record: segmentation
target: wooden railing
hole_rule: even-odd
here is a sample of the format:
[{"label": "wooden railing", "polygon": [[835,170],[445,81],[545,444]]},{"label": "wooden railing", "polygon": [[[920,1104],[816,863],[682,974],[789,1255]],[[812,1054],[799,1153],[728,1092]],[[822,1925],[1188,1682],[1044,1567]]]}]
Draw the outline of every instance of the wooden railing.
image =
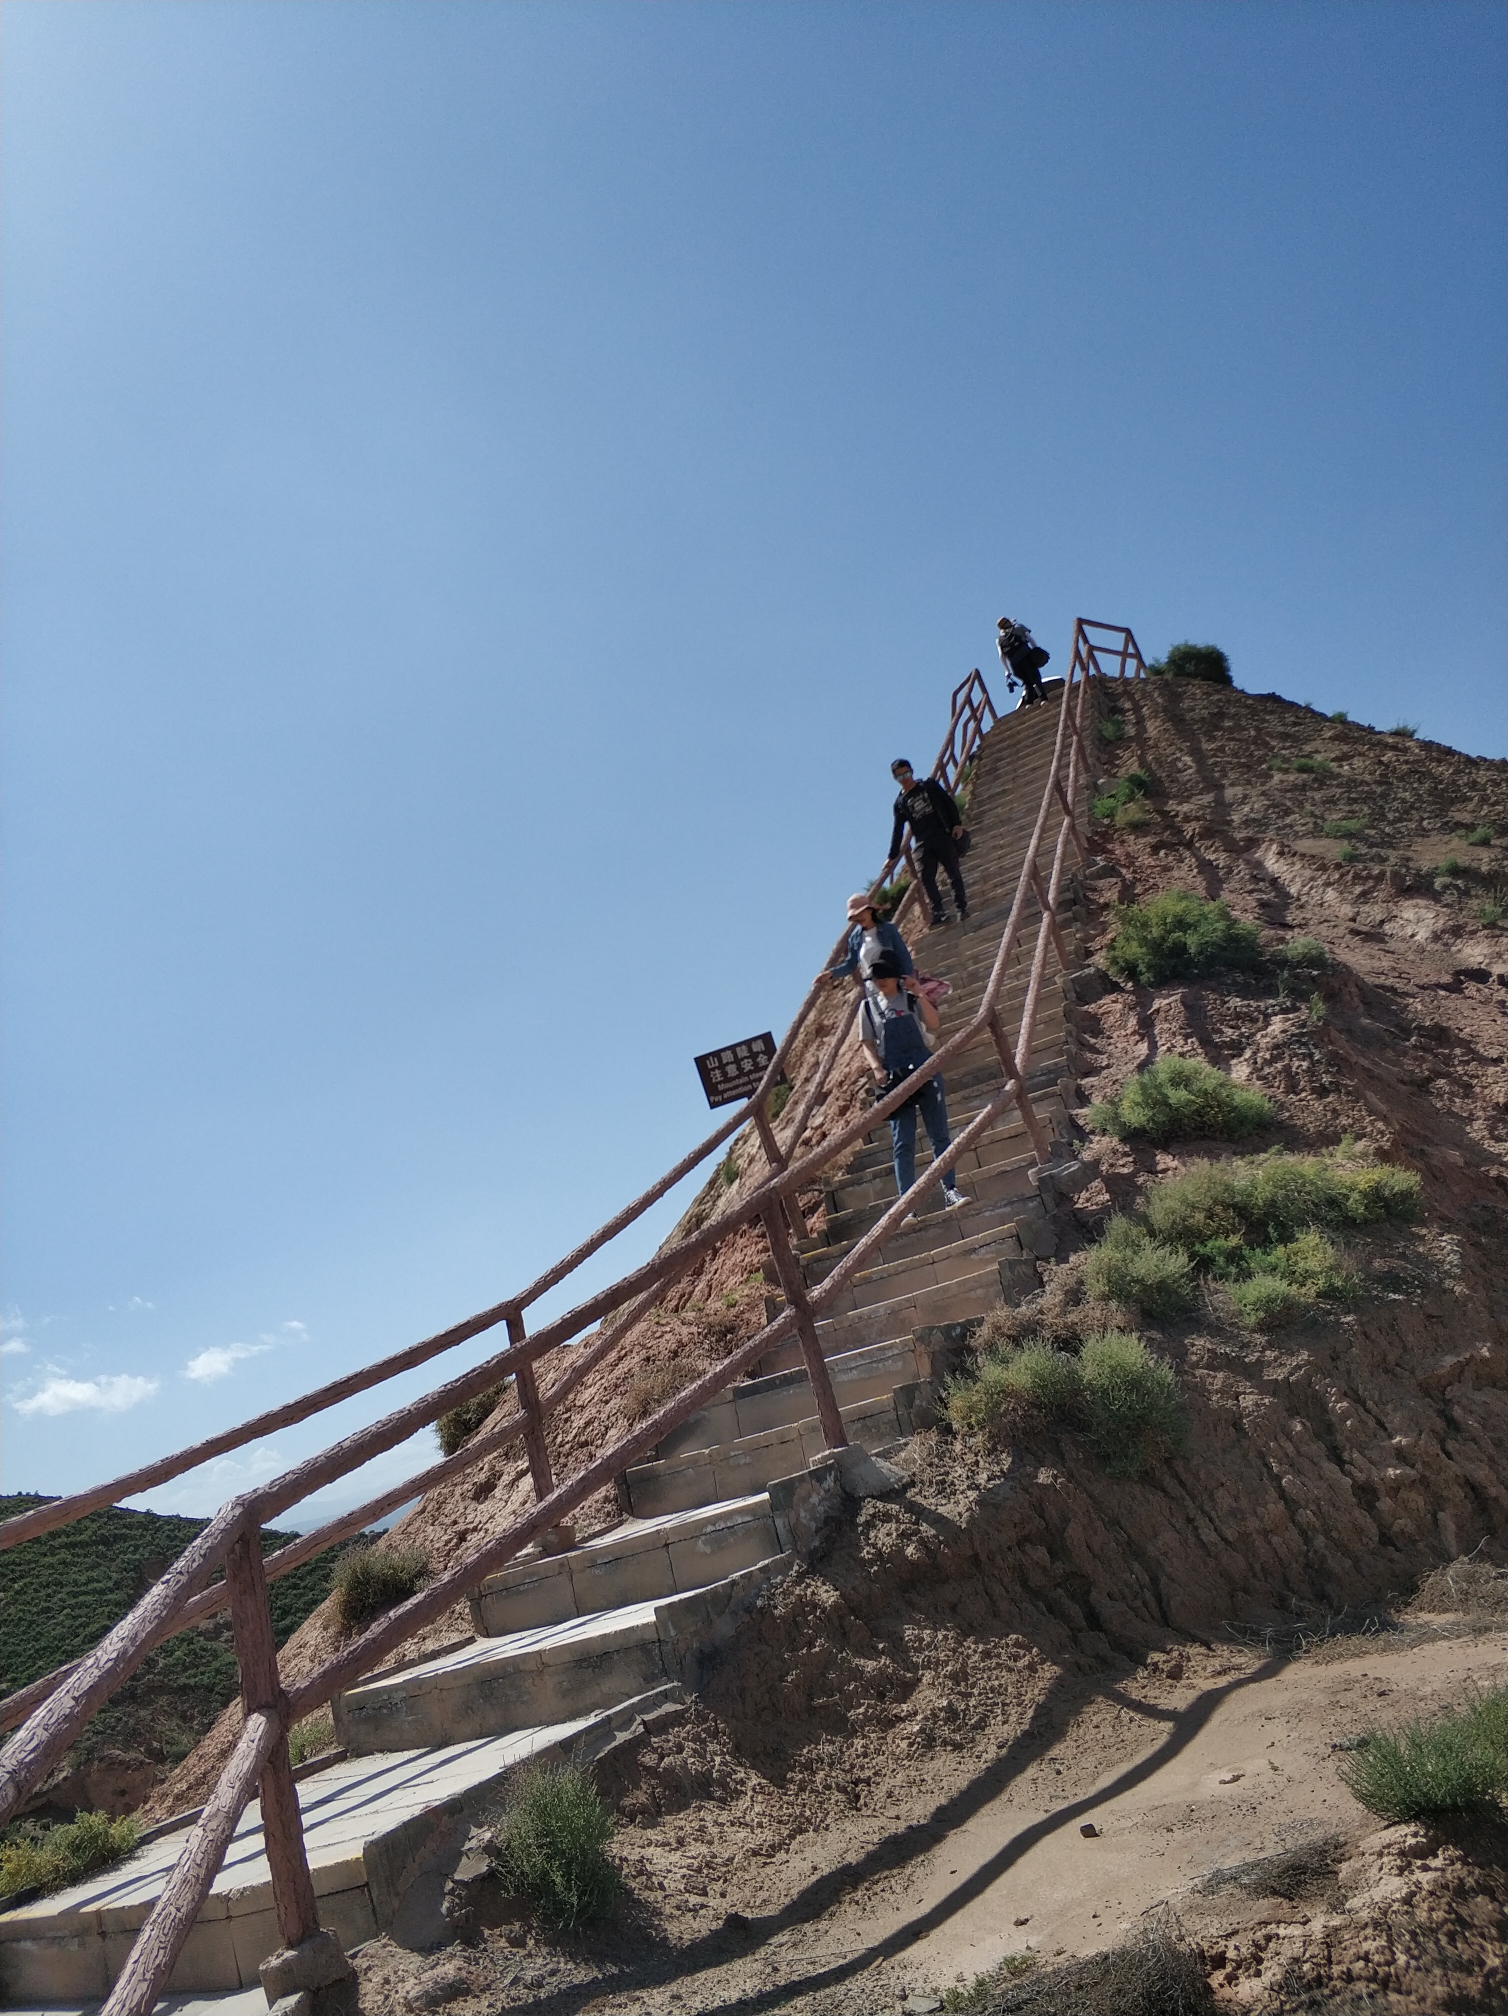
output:
[{"label": "wooden railing", "polygon": [[[796,1335],[829,1449],[847,1440],[815,1325],[913,1207],[933,1177],[928,1169],[808,1292],[789,1234],[805,1234],[797,1194],[984,1033],[1002,1064],[1002,1085],[952,1143],[961,1156],[1014,1104],[1042,1163],[1052,1151],[1018,1061],[1029,1057],[1049,956],[1068,959],[1057,917],[1069,844],[1084,858],[1077,804],[1091,773],[1085,734],[1090,676],[1143,676],[1142,657],[1128,629],[1078,622],[1050,765],[1015,894],[979,1008],[910,1082],[799,1151],[848,1035],[858,996],[850,1000],[778,1134],[767,1101],[826,990],[814,982],[753,1097],[654,1184],[528,1286],[463,1322],[190,1448],[0,1523],[0,1549],[142,1492],[227,1451],[320,1412],[502,1325],[508,1345],[467,1371],[225,1505],[159,1581],[91,1653],[0,1702],[0,1727],[22,1725],[0,1753],[0,1824],[11,1816],[94,1714],[157,1645],[228,1603],[241,1679],[244,1730],[105,2004],[105,2016],[146,2016],[167,1981],[246,1804],[258,1791],[279,1931],[290,1946],[314,1936],[319,1926],[287,1744],[288,1728],[373,1669],[532,1541],[551,1531],[786,1337]],[[521,1438],[529,1458],[534,1507],[361,1633],[290,1690],[283,1687],[273,1643],[267,1582]],[[787,1304],[780,1314],[562,1483],[553,1477],[543,1424],[599,1363],[628,1349],[636,1326],[665,1291],[738,1230],[761,1224]],[[764,1148],[768,1173],[717,1217],[530,1334],[524,1313],[750,1123]],[[263,1559],[261,1526],[511,1375],[515,1409],[458,1451]],[[977,670],[954,691],[949,727],[932,774],[952,790],[996,715]],[[999,1010],[1006,976],[1034,905],[1038,929],[1014,1039]],[[539,1385],[540,1367],[579,1337],[548,1386]],[[1038,860],[1056,820],[1051,866],[1044,878]],[[225,1583],[209,1586],[223,1563]]]}]

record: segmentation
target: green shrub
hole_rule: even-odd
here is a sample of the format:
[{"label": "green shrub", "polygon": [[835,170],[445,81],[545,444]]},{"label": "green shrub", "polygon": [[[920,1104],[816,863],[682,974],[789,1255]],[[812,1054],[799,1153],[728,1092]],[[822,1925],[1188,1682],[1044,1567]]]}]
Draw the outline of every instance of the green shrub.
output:
[{"label": "green shrub", "polygon": [[443,1454],[447,1457],[454,1454],[485,1424],[504,1396],[510,1382],[505,1380],[491,1386],[470,1400],[462,1402],[437,1419],[435,1429]]},{"label": "green shrub", "polygon": [[1338,861],[1345,864],[1355,863],[1360,857],[1360,852],[1354,845],[1347,843],[1340,848],[1337,857]]},{"label": "green shrub", "polygon": [[1172,1057],[1161,1059],[1133,1078],[1116,1098],[1090,1107],[1089,1125],[1122,1140],[1139,1138],[1162,1144],[1174,1139],[1197,1137],[1232,1139],[1251,1133],[1271,1119],[1272,1105],[1260,1092],[1234,1083],[1227,1075],[1198,1060]]},{"label": "green shrub", "polygon": [[545,1923],[567,1932],[608,1914],[621,1888],[618,1873],[604,1851],[615,1826],[611,1815],[585,1771],[575,1766],[539,1766],[525,1774],[494,1837],[493,1860],[503,1886],[529,1900]]},{"label": "green shrub", "polygon": [[1255,927],[1234,919],[1224,901],[1207,901],[1183,890],[1170,890],[1143,904],[1125,905],[1118,913],[1116,934],[1105,955],[1105,967],[1118,977],[1132,977],[1149,986],[1175,979],[1191,979],[1218,968],[1250,967],[1258,961],[1258,934]]},{"label": "green shrub", "polygon": [[1498,1690],[1426,1722],[1417,1718],[1395,1730],[1371,1732],[1340,1766],[1340,1777],[1359,1802],[1388,1822],[1422,1821],[1449,1812],[1490,1812],[1500,1807],[1508,1780],[1508,1692]]},{"label": "green shrub", "polygon": [[1295,773],[1318,775],[1334,775],[1334,766],[1328,759],[1305,755],[1294,759],[1291,767]]},{"label": "green shrub", "polygon": [[1120,806],[1114,816],[1114,825],[1119,831],[1140,831],[1151,824],[1152,814],[1145,798],[1138,797],[1132,799]]},{"label": "green shrub", "polygon": [[1488,927],[1493,927],[1501,924],[1504,916],[1504,903],[1495,899],[1484,899],[1476,904],[1473,909],[1473,914],[1477,922]]},{"label": "green shrub", "polygon": [[1183,1447],[1187,1437],[1187,1423],[1177,1379],[1170,1365],[1150,1357],[1139,1336],[1109,1330],[1088,1339],[1077,1362],[1083,1385],[1082,1411],[1088,1438],[1112,1475],[1136,1476],[1166,1455]]},{"label": "green shrub", "polygon": [[1100,1242],[1091,1249],[1085,1264],[1085,1285],[1092,1298],[1113,1302],[1154,1318],[1179,1314],[1191,1305],[1195,1294],[1195,1270],[1192,1261],[1174,1246],[1152,1239],[1144,1228],[1127,1218],[1114,1218]]},{"label": "green shrub", "polygon": [[718,1167],[718,1175],[725,1187],[731,1187],[737,1182],[740,1171],[734,1154],[731,1150],[728,1155]]},{"label": "green shrub", "polygon": [[1266,1330],[1279,1329],[1294,1321],[1312,1306],[1312,1301],[1291,1283],[1275,1275],[1260,1274],[1228,1282],[1228,1293],[1241,1319],[1252,1328]]},{"label": "green shrub", "polygon": [[949,1418],[956,1431],[997,1437],[1038,1424],[1063,1424],[1081,1428],[1111,1474],[1134,1476],[1185,1442],[1187,1426],[1177,1379],[1170,1366],[1151,1357],[1135,1334],[1111,1330],[1090,1334],[1077,1357],[1038,1341],[980,1361],[974,1374],[952,1380],[947,1399]]},{"label": "green shrub", "polygon": [[1171,647],[1165,659],[1147,664],[1148,676],[1170,676],[1197,680],[1231,687],[1233,680],[1228,657],[1219,647],[1182,642]]},{"label": "green shrub", "polygon": [[118,1863],[134,1852],[139,1836],[138,1824],[131,1818],[115,1819],[98,1811],[78,1814],[72,1822],[50,1827],[22,1822],[7,1831],[0,1848],[0,1897],[35,1888],[48,1895],[79,1881],[90,1874]]},{"label": "green shrub", "polygon": [[1311,1311],[1319,1301],[1343,1301],[1353,1299],[1359,1285],[1332,1243],[1321,1234],[1311,1230],[1284,1244],[1251,1250],[1243,1255],[1246,1274],[1228,1281],[1229,1296],[1244,1321],[1259,1329],[1277,1328]]},{"label": "green shrub", "polygon": [[1025,1424],[1034,1416],[1049,1422],[1065,1419],[1079,1400],[1081,1385],[1077,1358],[1037,1341],[1007,1352],[983,1356],[972,1374],[961,1375],[949,1383],[946,1402],[950,1421],[957,1432],[999,1436]]},{"label": "green shrub", "polygon": [[429,1566],[422,1555],[412,1550],[381,1551],[375,1547],[355,1550],[345,1558],[335,1577],[334,1590],[337,1618],[343,1630],[356,1632],[393,1607],[416,1593],[429,1577]]},{"label": "green shrub", "polygon": [[1492,829],[1489,825],[1480,825],[1469,830],[1459,830],[1455,837],[1467,845],[1481,847],[1491,845],[1493,836]]},{"label": "green shrub", "polygon": [[1356,1158],[1346,1147],[1323,1156],[1305,1157],[1274,1151],[1264,1156],[1194,1165],[1181,1176],[1153,1186],[1144,1203],[1143,1215],[1151,1236],[1208,1265],[1221,1259],[1223,1249],[1277,1246],[1312,1228],[1339,1228],[1413,1214],[1421,1193],[1420,1180],[1409,1171]]},{"label": "green shrub", "polygon": [[1117,716],[1111,715],[1100,722],[1098,731],[1103,741],[1115,745],[1124,739],[1126,732],[1125,723]]},{"label": "green shrub", "polygon": [[1339,723],[1348,723],[1350,718],[1347,710],[1342,709],[1332,712],[1328,717],[1332,722]]},{"label": "green shrub", "polygon": [[774,1087],[768,1098],[767,1107],[768,1118],[773,1121],[779,1118],[788,1103],[794,1088],[789,1080],[783,1080]]},{"label": "green shrub", "polygon": [[1365,833],[1367,825],[1363,817],[1325,819],[1322,826],[1323,837],[1334,839],[1353,839]]},{"label": "green shrub", "polygon": [[1095,797],[1092,808],[1094,817],[1107,820],[1113,819],[1134,800],[1146,796],[1153,782],[1145,772],[1137,770],[1129,773],[1108,790]]},{"label": "green shrub", "polygon": [[1440,862],[1439,872],[1446,876],[1458,876],[1465,871],[1467,865],[1454,855],[1449,855]]},{"label": "green shrub", "polygon": [[1290,974],[1320,974],[1330,970],[1332,963],[1328,950],[1318,939],[1308,935],[1296,935],[1285,943],[1275,955],[1276,962]]},{"label": "green shrub", "polygon": [[1419,724],[1398,722],[1385,732],[1389,734],[1412,740],[1417,736]]},{"label": "green shrub", "polygon": [[288,1743],[291,1763],[295,1768],[311,1758],[337,1746],[331,1711],[327,1708],[317,1711],[292,1726],[288,1733]]}]

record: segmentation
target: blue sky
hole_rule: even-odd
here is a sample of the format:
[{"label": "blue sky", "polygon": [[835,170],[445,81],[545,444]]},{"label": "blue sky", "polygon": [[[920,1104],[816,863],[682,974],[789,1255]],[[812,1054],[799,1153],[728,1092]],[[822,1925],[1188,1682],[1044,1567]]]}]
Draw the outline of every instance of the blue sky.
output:
[{"label": "blue sky", "polygon": [[[931,759],[953,684],[990,658],[994,618],[1009,610],[1062,655],[1076,613],[1131,623],[1148,655],[1183,637],[1224,645],[1240,682],[1491,754],[1503,753],[1504,12],[1473,0],[758,4],[9,1],[0,17],[3,274],[3,1238],[5,1486],[62,1491],[194,1438],[495,1300],[568,1247],[708,1129],[692,1053],[787,1020],[888,838],[889,758]],[[151,1498],[199,1513],[366,1415],[354,1407]],[[621,1243],[626,1267],[667,1230],[671,1209]]]}]

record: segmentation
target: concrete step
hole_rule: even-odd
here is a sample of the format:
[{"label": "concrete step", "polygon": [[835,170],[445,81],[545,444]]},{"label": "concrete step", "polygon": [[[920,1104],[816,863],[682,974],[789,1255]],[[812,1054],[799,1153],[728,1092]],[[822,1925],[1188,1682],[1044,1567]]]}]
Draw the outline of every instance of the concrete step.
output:
[{"label": "concrete step", "polygon": [[[797,1344],[778,1370],[738,1382],[710,1405],[677,1427],[655,1450],[655,1461],[664,1461],[688,1451],[735,1443],[808,1419],[816,1410]],[[889,1396],[896,1388],[927,1378],[930,1369],[913,1344],[908,1329],[866,1336],[861,1345],[830,1356],[828,1370],[841,1409]]]},{"label": "concrete step", "polygon": [[[947,1209],[933,1199],[912,1226],[902,1227],[880,1249],[888,1260],[921,1253],[948,1250],[961,1244],[999,1218],[1015,1216],[1024,1202],[1038,1195],[1030,1173],[1036,1167],[1034,1154],[1011,1154],[992,1167],[960,1172],[960,1182],[970,1202],[960,1209]],[[854,1243],[876,1222],[895,1197],[893,1178],[879,1201],[851,1209],[828,1221],[831,1243],[814,1247],[802,1256],[803,1275],[809,1287],[814,1287],[834,1270]],[[1006,1145],[1016,1147],[1017,1136]]]},{"label": "concrete step", "polygon": [[[448,1871],[479,1812],[495,1799],[508,1772],[537,1759],[595,1756],[647,1709],[681,1696],[680,1688],[664,1687],[603,1712],[466,1742],[370,1757],[346,1757],[302,1774],[298,1788],[307,1852],[322,1924],[338,1933],[348,1950],[392,1926],[432,1870]],[[96,2000],[108,1992],[184,1844],[192,1818],[150,1837],[126,1861],[61,1892],[0,1913],[0,1973],[7,2007],[28,2001],[43,2005]],[[257,1968],[280,1945],[257,1803],[244,1813],[219,1873],[167,1986],[175,1995],[255,1989],[265,2011]]]},{"label": "concrete step", "polygon": [[470,1598],[473,1623],[480,1636],[495,1638],[701,1588],[781,1552],[767,1494],[721,1494],[728,1502],[701,1501],[700,1508],[650,1518],[636,1517],[578,1547],[553,1555],[533,1552],[487,1579]]},{"label": "concrete step", "polygon": [[476,1639],[463,1648],[347,1690],[332,1703],[337,1738],[350,1753],[360,1755],[477,1740],[567,1717],[591,1715],[667,1684],[694,1683],[707,1648],[769,1581],[793,1567],[797,1557],[788,1551],[698,1589],[497,1638]]},{"label": "concrete step", "polygon": [[[700,1448],[688,1448],[667,1459],[636,1466],[625,1474],[625,1487],[636,1514],[650,1516],[706,1504],[742,1491],[751,1491],[798,1472],[827,1454],[821,1427],[815,1413],[737,1441]],[[893,1392],[841,1408],[843,1423],[850,1441],[875,1451],[891,1445],[910,1432],[910,1412]],[[910,1385],[897,1390],[903,1395],[918,1389]]]},{"label": "concrete step", "polygon": [[[818,1321],[817,1334],[825,1355],[833,1365],[864,1350],[890,1348],[877,1340],[908,1337],[919,1326],[945,1325],[983,1314],[1004,1299],[998,1262],[975,1273],[884,1302],[849,1311]],[[761,1361],[761,1371],[791,1366],[800,1349],[783,1343]],[[1008,1244],[1002,1250],[1002,1258],[1014,1251]]]}]

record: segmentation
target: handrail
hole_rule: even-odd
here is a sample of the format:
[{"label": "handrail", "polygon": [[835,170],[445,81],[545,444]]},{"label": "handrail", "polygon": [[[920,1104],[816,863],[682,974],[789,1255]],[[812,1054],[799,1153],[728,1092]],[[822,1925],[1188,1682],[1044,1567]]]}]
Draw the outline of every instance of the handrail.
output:
[{"label": "handrail", "polygon": [[[219,1436],[107,1484],[20,1515],[0,1527],[0,1546],[13,1544],[145,1488],[276,1426],[289,1425],[505,1322],[510,1342],[483,1362],[227,1504],[181,1558],[91,1654],[0,1702],[0,1725],[31,1716],[0,1755],[0,1821],[10,1814],[90,1715],[155,1645],[229,1601],[236,1623],[248,1733],[273,1712],[275,1733],[248,1777],[245,1733],[209,1804],[221,1815],[265,1767],[263,1804],[286,1779],[286,1728],[381,1662],[481,1578],[557,1525],[793,1330],[799,1339],[830,1447],[844,1438],[814,1322],[887,1239],[933,1178],[930,1169],[893,1203],[810,1293],[802,1289],[781,1216],[809,1183],[986,1032],[1000,1054],[1005,1082],[954,1140],[955,1154],[982,1138],[1014,1099],[1040,1158],[1050,1146],[1029,1100],[1030,1053],[1050,952],[1066,956],[1057,916],[1069,842],[1084,856],[1076,806],[1090,771],[1084,731],[1091,676],[1144,677],[1145,666],[1130,630],[1078,621],[1050,761],[1015,893],[978,1011],[899,1089],[798,1151],[851,1033],[854,999],[835,1011],[781,1147],[763,1109],[825,990],[814,982],[754,1095],[700,1145],[529,1286],[488,1310]],[[524,1435],[543,1451],[541,1423],[599,1363],[629,1345],[639,1322],[666,1288],[739,1229],[762,1221],[782,1280],[791,1283],[786,1309],[561,1484],[532,1459],[536,1504],[346,1646],[282,1696],[264,1625],[267,1582],[410,1498],[467,1469]],[[582,1264],[741,1128],[753,1125],[764,1145],[768,1171],[717,1216],[529,1336],[521,1312]],[[261,1523],[512,1373],[521,1406],[449,1456],[261,1561],[255,1536]],[[165,1981],[223,1854],[203,1876],[203,1822],[178,1867],[195,1860],[194,1879],[174,1873],[172,1913],[159,1901],[107,2006],[114,2016],[140,2016]],[[977,669],[953,691],[948,732],[932,772],[951,788],[997,716]],[[312,1910],[297,1808],[265,1839],[281,1923],[303,1924]],[[999,1015],[1000,998],[1033,900],[1039,921],[1013,1051]],[[602,1327],[571,1350],[560,1377],[536,1395],[532,1367],[595,1322]],[[1059,817],[1047,883],[1038,866],[1050,818]],[[235,1549],[228,1584],[202,1587]],[[901,907],[917,898],[914,871]],[[259,1670],[248,1694],[249,1657]]]}]

